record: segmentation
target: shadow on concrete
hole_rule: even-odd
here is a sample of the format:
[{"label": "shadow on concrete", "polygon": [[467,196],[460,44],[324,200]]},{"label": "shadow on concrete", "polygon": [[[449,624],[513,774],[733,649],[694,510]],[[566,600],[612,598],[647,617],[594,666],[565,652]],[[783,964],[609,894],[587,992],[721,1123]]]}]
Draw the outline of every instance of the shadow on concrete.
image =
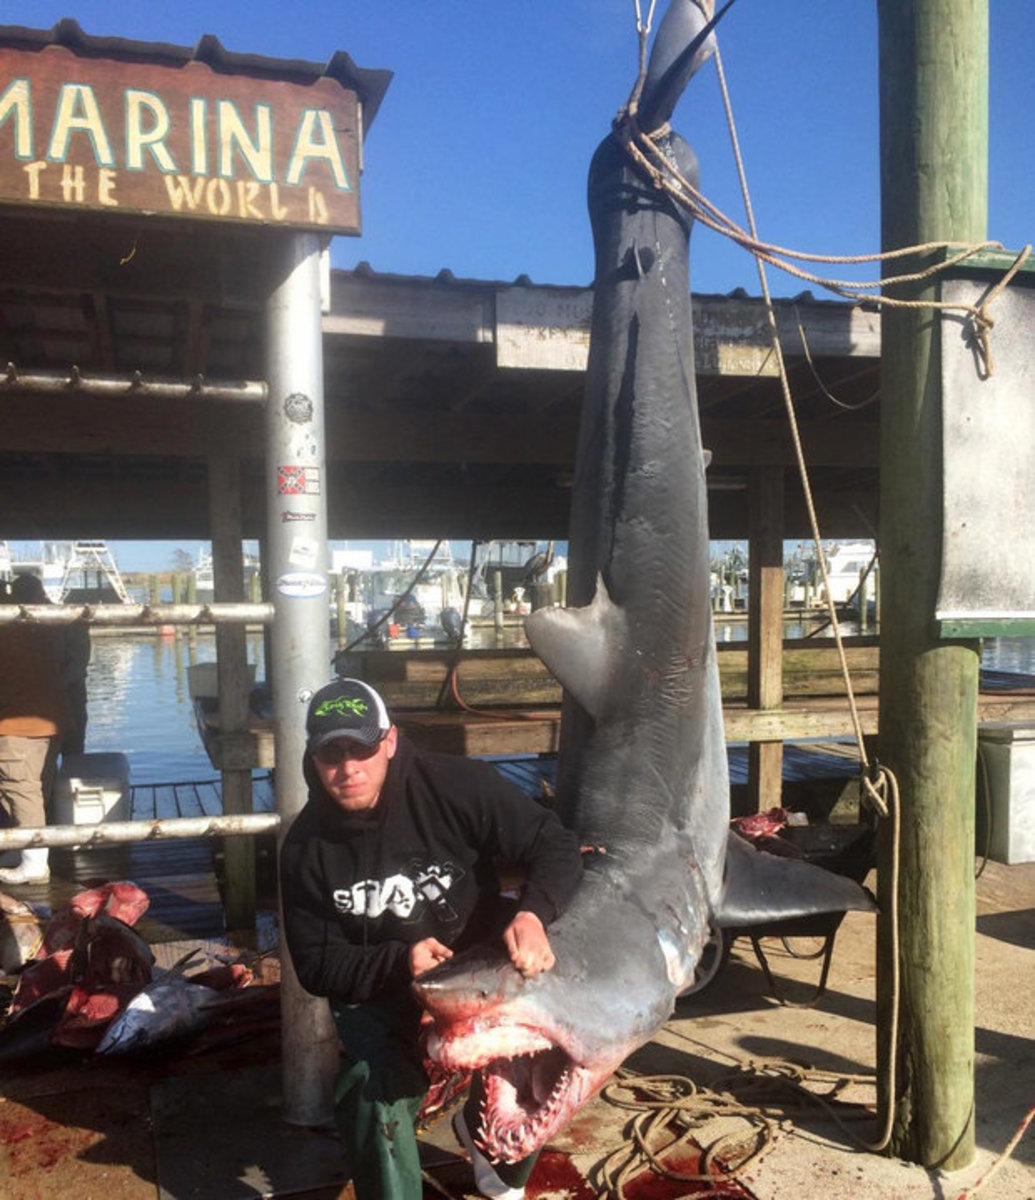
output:
[{"label": "shadow on concrete", "polygon": [[991,913],[977,916],[977,930],[980,934],[1027,949],[1035,949],[1035,909],[1028,908],[1023,910]]}]

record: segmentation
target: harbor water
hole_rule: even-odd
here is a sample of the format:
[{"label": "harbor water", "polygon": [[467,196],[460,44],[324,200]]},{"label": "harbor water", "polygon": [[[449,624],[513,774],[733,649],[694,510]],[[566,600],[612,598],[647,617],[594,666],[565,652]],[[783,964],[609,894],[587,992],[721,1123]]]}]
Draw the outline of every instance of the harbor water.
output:
[{"label": "harbor water", "polygon": [[[128,755],[132,784],[168,783],[217,779],[220,773],[211,765],[198,732],[189,686],[189,666],[216,660],[215,634],[104,633],[94,632],[87,682],[88,716],[86,752],[121,752]],[[256,666],[256,679],[265,678],[263,636],[247,634],[248,660]]]},{"label": "harbor water", "polygon": [[[219,776],[207,757],[198,731],[190,695],[188,668],[195,663],[215,662],[214,634],[102,633],[94,632],[88,680],[88,723],[86,745],[87,752],[120,751],[129,757],[132,784],[166,783],[215,779]],[[982,665],[990,670],[1035,675],[1035,638],[991,639],[983,646]],[[247,636],[248,658],[259,681],[265,678],[264,639],[258,632]],[[746,622],[726,638],[719,631],[720,640],[737,640],[746,635]],[[333,647],[328,643],[328,678]]]}]

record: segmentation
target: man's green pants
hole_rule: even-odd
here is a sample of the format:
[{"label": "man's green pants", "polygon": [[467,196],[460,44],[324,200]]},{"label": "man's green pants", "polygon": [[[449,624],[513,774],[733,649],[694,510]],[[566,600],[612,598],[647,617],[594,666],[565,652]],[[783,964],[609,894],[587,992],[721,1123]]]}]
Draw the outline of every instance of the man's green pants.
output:
[{"label": "man's green pants", "polygon": [[[330,1004],[345,1053],[345,1061],[335,1089],[335,1115],[351,1168],[356,1200],[422,1200],[423,1189],[414,1123],[429,1085],[420,1050],[420,1008],[407,992],[398,996],[357,1005]],[[501,1164],[496,1170],[509,1186],[523,1186],[535,1163],[535,1156],[519,1164]],[[464,1109],[469,1129],[474,1129],[482,1091],[477,1076]]]}]

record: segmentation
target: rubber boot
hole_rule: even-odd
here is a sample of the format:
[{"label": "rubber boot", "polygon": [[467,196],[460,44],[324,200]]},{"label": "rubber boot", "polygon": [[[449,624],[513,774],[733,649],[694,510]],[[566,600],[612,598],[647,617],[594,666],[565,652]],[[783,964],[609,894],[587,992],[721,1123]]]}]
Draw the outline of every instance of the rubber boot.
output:
[{"label": "rubber boot", "polygon": [[0,883],[13,885],[49,882],[50,875],[49,866],[49,850],[45,848],[27,848],[22,851],[21,862],[18,866],[6,869],[0,869]]},{"label": "rubber boot", "polygon": [[524,1188],[535,1167],[538,1157],[538,1151],[527,1158],[515,1163],[491,1163],[475,1145],[470,1131],[477,1126],[479,1113],[484,1097],[484,1085],[480,1073],[474,1072],[469,1095],[461,1111],[454,1116],[453,1125],[454,1133],[471,1158],[477,1188],[480,1195],[498,1200],[520,1200],[524,1195]]}]

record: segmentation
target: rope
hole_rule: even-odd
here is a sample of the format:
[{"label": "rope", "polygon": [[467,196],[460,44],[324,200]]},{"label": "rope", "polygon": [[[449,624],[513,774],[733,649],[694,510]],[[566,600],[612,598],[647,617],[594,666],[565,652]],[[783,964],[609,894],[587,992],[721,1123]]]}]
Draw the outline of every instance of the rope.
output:
[{"label": "rope", "polygon": [[[743,1195],[721,1189],[721,1184],[730,1183],[764,1156],[775,1143],[779,1123],[757,1109],[743,1104],[730,1095],[698,1088],[691,1080],[677,1075],[643,1076],[624,1069],[602,1090],[602,1099],[614,1106],[635,1112],[624,1132],[626,1142],[608,1155],[596,1168],[602,1194],[625,1200],[628,1187],[650,1175],[688,1184],[710,1183],[712,1197]],[[700,1131],[705,1124],[720,1118],[735,1118],[748,1125],[747,1132],[726,1131],[713,1138],[706,1147],[701,1144]],[[698,1158],[699,1171],[678,1170],[665,1162],[684,1162],[691,1157]],[[700,1195],[696,1186],[687,1195]]]},{"label": "rope", "polygon": [[996,1174],[1013,1153],[1035,1116],[1035,1105],[1028,1111],[1014,1135],[1001,1154],[987,1172],[977,1180],[975,1184],[961,1192],[957,1200],[968,1200]]},{"label": "rope", "polygon": [[[862,763],[868,765],[860,718],[848,667],[842,636],[838,627],[825,556],[822,552],[820,529],[784,358],[771,294],[764,265],[757,255],[756,261],[772,342],[772,352],[777,365],[783,399],[804,496],[811,531],[817,552],[817,561],[824,589],[850,710],[850,715]],[[753,237],[756,232],[754,213],[720,53],[717,47],[714,57],[744,204]]]},{"label": "rope", "polygon": [[881,393],[879,387],[865,399],[854,404],[848,403],[839,399],[830,392],[820,375],[812,357],[804,325],[796,304],[793,308],[795,321],[804,357],[814,380],[822,395],[838,408],[848,411],[858,411],[870,406],[878,400]]},{"label": "rope", "polygon": [[[756,258],[782,390],[822,580],[860,759],[864,794],[880,817],[892,822],[891,875],[889,886],[888,918],[892,941],[891,1027],[889,1039],[889,1097],[884,1127],[877,1141],[866,1146],[873,1151],[883,1150],[890,1143],[893,1125],[900,996],[898,909],[900,843],[899,783],[891,771],[878,764],[870,765],[843,641],[838,625],[826,562],[822,551],[819,524],[780,340],[773,304],[763,263]],[[721,56],[716,47],[715,62],[745,206],[753,237],[756,233],[754,216]]]},{"label": "rope", "polygon": [[[447,692],[461,710],[471,715],[494,720],[525,720],[537,722],[552,720],[550,716],[518,710],[489,710],[479,709],[471,705],[461,696],[459,688],[459,668],[463,653],[464,634],[466,629],[475,571],[476,542],[472,541],[469,566],[459,638],[436,701],[436,708],[444,708]],[[552,549],[549,556],[552,562]]]},{"label": "rope", "polygon": [[[664,190],[705,225],[749,251],[756,259],[853,301],[894,307],[964,312],[971,319],[987,377],[995,373],[990,337],[994,322],[990,310],[992,303],[1017,274],[1032,251],[1031,244],[1024,247],[1004,274],[977,305],[924,299],[906,299],[886,294],[889,288],[923,282],[985,249],[1006,250],[1002,243],[991,241],[977,243],[931,242],[866,255],[819,255],[760,241],[752,218],[749,233],[714,205],[680,173],[657,143],[670,132],[668,125],[646,132],[639,127],[637,115],[646,73],[646,42],[654,5],[646,22],[641,21],[639,0],[635,0],[640,67],[630,98],[613,123],[613,134],[658,190]],[[790,260],[835,264],[887,263],[907,256],[914,257],[951,250],[949,257],[921,270],[864,281],[830,279],[796,266]],[[740,166],[739,147],[731,120],[721,57],[717,46],[714,54],[739,170]],[[715,6],[708,0],[695,0],[709,18]],[[884,289],[883,294],[867,295],[869,289]]]},{"label": "rope", "polygon": [[450,665],[439,692],[435,707],[443,708],[448,690],[452,687],[453,679],[458,669],[467,628],[476,566],[477,541],[472,539],[469,555],[468,571],[464,591],[464,603],[461,615],[460,628]]}]

